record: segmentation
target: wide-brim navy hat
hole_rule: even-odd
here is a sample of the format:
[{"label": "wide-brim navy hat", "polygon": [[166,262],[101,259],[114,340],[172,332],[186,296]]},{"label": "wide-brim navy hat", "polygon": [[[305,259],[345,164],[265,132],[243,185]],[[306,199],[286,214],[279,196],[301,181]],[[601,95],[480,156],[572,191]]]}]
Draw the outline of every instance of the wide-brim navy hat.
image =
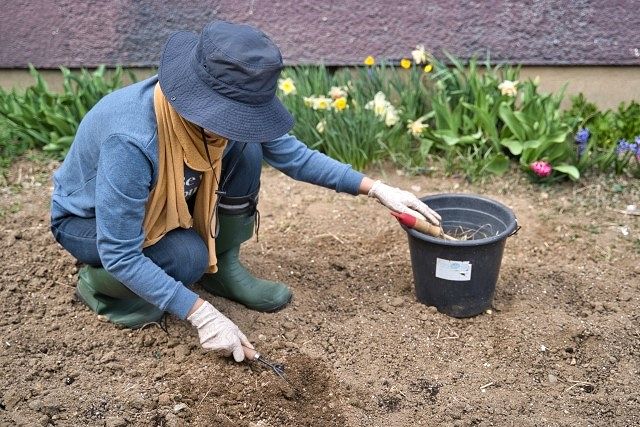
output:
[{"label": "wide-brim navy hat", "polygon": [[187,120],[230,140],[255,143],[270,141],[286,134],[293,127],[294,119],[277,97],[276,92],[283,63],[280,51],[273,41],[262,32],[250,26],[217,20],[207,25],[199,35],[184,31],[172,34],[165,44],[159,67],[159,82],[164,95],[176,111]]}]

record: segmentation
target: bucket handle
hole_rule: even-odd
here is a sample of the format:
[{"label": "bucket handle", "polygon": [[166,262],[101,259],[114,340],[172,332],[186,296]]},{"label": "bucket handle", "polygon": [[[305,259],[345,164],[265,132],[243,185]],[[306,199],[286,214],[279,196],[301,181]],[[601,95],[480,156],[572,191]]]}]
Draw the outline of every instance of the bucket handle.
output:
[{"label": "bucket handle", "polygon": [[518,231],[523,227],[517,223],[517,219],[516,222],[516,227],[514,231],[506,237],[510,237],[515,235],[519,232]]}]

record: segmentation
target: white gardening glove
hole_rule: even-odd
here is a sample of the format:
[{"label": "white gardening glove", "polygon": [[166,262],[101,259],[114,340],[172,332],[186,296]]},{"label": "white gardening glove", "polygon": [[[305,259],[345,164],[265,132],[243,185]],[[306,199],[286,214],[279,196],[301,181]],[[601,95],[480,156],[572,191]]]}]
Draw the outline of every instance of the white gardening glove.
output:
[{"label": "white gardening glove", "polygon": [[439,214],[430,208],[413,194],[407,191],[392,187],[383,183],[379,180],[376,180],[368,192],[368,196],[375,198],[382,204],[393,211],[400,213],[407,213],[416,216],[414,212],[417,212],[425,217],[427,220],[436,225],[440,225],[441,218]]},{"label": "white gardening glove", "polygon": [[225,356],[233,355],[236,362],[240,362],[244,360],[244,351],[242,346],[253,348],[246,337],[234,323],[212,306],[209,302],[205,301],[195,312],[190,315],[187,319],[193,326],[197,328],[202,347],[207,350],[217,351]]}]

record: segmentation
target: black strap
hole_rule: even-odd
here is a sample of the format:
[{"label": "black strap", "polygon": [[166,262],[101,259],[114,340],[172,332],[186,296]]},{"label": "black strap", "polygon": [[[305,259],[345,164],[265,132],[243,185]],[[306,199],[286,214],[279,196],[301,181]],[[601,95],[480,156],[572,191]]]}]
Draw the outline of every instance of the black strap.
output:
[{"label": "black strap", "polygon": [[218,205],[222,197],[226,196],[226,185],[231,175],[232,175],[240,160],[247,143],[243,143],[240,153],[236,157],[229,172],[225,177],[221,185],[217,180],[213,164],[208,149],[204,128],[200,127],[202,140],[207,157],[209,163],[217,186],[218,187],[215,192],[217,196],[211,220],[215,217],[216,219],[216,228],[213,234],[210,226],[210,236],[214,239],[218,237],[220,228],[218,217]]}]

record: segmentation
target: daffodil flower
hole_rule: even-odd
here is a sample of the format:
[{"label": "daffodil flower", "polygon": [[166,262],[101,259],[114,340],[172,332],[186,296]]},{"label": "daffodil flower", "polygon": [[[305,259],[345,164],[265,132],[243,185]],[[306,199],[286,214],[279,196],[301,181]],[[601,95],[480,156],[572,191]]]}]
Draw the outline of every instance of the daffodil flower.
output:
[{"label": "daffodil flower", "polygon": [[365,109],[369,109],[373,111],[375,115],[381,118],[385,117],[388,106],[391,105],[386,99],[384,92],[379,92],[374,96],[374,100],[370,101],[365,105]]},{"label": "daffodil flower", "polygon": [[336,99],[332,102],[332,106],[336,111],[340,111],[344,110],[348,107],[347,98],[343,96]]},{"label": "daffodil flower", "polygon": [[399,120],[399,116],[398,112],[395,108],[386,98],[385,94],[383,92],[379,92],[374,96],[374,100],[370,101],[365,105],[365,109],[372,110],[377,117],[384,122],[388,127],[395,125]]},{"label": "daffodil flower", "polygon": [[332,86],[328,94],[333,100],[344,97],[347,97],[348,93],[347,91],[347,87],[342,87]]},{"label": "daffodil flower", "polygon": [[517,87],[518,81],[516,81],[504,80],[503,82],[498,85],[498,89],[500,89],[502,95],[510,96],[511,97],[515,97],[517,94]]},{"label": "daffodil flower", "polygon": [[424,122],[427,116],[423,116],[414,121],[409,120],[407,126],[408,132],[415,137],[420,137],[424,131],[430,126]]},{"label": "daffodil flower", "polygon": [[405,58],[403,58],[400,62],[400,66],[405,69],[409,69],[411,66],[411,62],[409,59]]},{"label": "daffodil flower", "polygon": [[312,107],[314,110],[326,110],[330,108],[332,101],[331,99],[323,96],[324,97],[318,97],[314,98],[313,104]]},{"label": "daffodil flower", "polygon": [[386,110],[385,115],[385,122],[386,126],[390,127],[395,125],[399,120],[399,116],[397,110],[390,104],[389,104]]},{"label": "daffodil flower", "polygon": [[326,124],[326,122],[325,120],[321,120],[316,126],[316,130],[321,134],[324,132]]},{"label": "daffodil flower", "polygon": [[415,51],[414,49],[411,53],[415,63],[418,64],[426,63],[427,61],[427,54],[423,45],[417,45]]},{"label": "daffodil flower", "polygon": [[308,107],[312,107],[314,103],[315,97],[304,97],[303,100],[305,106]]},{"label": "daffodil flower", "polygon": [[426,66],[425,64],[424,70],[423,68],[424,73],[430,73],[433,69],[433,68],[432,64],[427,64]]},{"label": "daffodil flower", "polygon": [[284,95],[296,94],[296,88],[294,82],[291,78],[282,78],[278,80],[278,85],[279,89],[283,92]]},{"label": "daffodil flower", "polygon": [[368,66],[372,66],[375,64],[375,60],[373,56],[370,55],[366,57],[364,61],[364,64]]}]

